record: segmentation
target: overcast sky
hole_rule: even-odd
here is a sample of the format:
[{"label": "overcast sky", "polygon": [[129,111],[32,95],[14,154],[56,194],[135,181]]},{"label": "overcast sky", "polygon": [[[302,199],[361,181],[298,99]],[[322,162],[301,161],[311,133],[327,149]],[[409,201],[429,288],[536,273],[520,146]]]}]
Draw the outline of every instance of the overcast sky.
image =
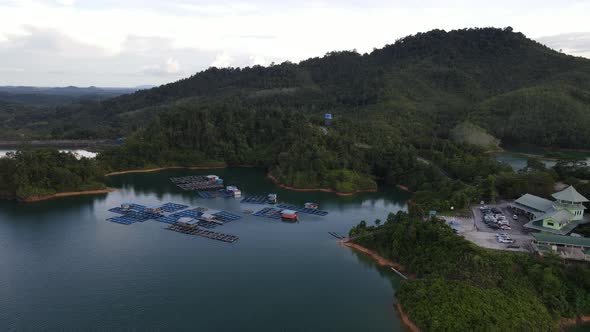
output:
[{"label": "overcast sky", "polygon": [[320,56],[329,51],[356,49],[360,52],[369,52],[375,47],[379,48],[404,36],[437,28],[448,30],[467,27],[510,27],[549,46],[577,56],[590,57],[590,1],[500,0],[493,1],[459,0],[455,1],[409,0],[373,1],[369,0],[283,1],[257,0],[231,1],[161,0],[0,0],[0,85],[67,86],[123,86],[156,85],[177,80],[209,67],[263,65],[288,60],[296,62],[309,57]]}]

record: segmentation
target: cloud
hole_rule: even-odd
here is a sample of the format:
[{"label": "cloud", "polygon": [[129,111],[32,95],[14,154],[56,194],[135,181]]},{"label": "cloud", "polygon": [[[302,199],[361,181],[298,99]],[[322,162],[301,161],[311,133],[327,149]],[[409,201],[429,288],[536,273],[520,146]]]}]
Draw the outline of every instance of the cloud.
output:
[{"label": "cloud", "polygon": [[72,6],[76,4],[76,0],[56,0],[57,3],[63,6]]},{"label": "cloud", "polygon": [[265,57],[261,55],[251,55],[249,58],[252,65],[259,65],[264,66],[268,64],[268,63]]},{"label": "cloud", "polygon": [[434,1],[340,0],[279,1],[261,0],[83,0],[0,0],[0,57],[2,68],[23,68],[21,73],[1,73],[0,84],[56,85],[63,82],[67,85],[91,85],[128,86],[165,83],[213,66],[247,66],[291,61],[295,62],[331,51],[356,49],[363,54],[406,35],[438,28],[447,30],[475,26],[511,26],[531,37],[546,36],[537,38],[550,46],[576,55],[589,56],[583,35],[567,35],[574,31],[590,31],[590,21],[586,18],[590,8],[588,0],[565,0],[558,3],[545,0],[499,0],[492,2],[457,0],[446,2]]},{"label": "cloud", "polygon": [[230,67],[233,63],[234,62],[234,58],[224,51],[216,56],[215,60],[211,63],[210,67],[225,68]]},{"label": "cloud", "polygon": [[555,35],[551,36],[547,36],[536,38],[536,40],[543,44],[556,50],[560,50],[566,53],[577,56],[590,57],[590,32],[579,32],[575,33],[568,33]]},{"label": "cloud", "polygon": [[143,67],[143,72],[150,75],[161,76],[176,76],[181,73],[179,61],[173,58],[168,58],[164,63],[156,65],[149,65]]}]

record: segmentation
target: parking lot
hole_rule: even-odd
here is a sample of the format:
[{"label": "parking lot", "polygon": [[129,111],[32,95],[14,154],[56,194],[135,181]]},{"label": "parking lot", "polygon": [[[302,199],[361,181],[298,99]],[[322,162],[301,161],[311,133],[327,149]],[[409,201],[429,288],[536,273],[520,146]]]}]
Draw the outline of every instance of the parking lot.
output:
[{"label": "parking lot", "polygon": [[[514,214],[510,209],[507,202],[494,205],[487,205],[488,207],[497,209],[495,216],[503,215],[508,222],[511,228],[510,230],[494,229],[487,225],[484,221],[484,215],[479,205],[472,207],[472,216],[466,216],[440,217],[443,219],[461,235],[468,240],[482,247],[493,249],[516,251],[529,251],[532,238],[528,230],[522,226],[529,221],[525,216],[518,216],[517,220],[512,219]],[[505,233],[508,239],[513,240],[515,243],[503,243],[498,241],[497,234]]]},{"label": "parking lot", "polygon": [[517,214],[518,220],[513,220],[514,211],[513,213],[508,206],[508,203],[504,202],[496,205],[486,205],[489,207],[498,209],[502,215],[504,215],[510,224],[511,230],[495,230],[491,228],[484,222],[483,217],[483,213],[479,206],[473,207],[472,210],[475,220],[475,227],[477,231],[497,233],[498,232],[506,233],[512,235],[526,235],[530,232],[522,226],[529,221],[526,217]]}]

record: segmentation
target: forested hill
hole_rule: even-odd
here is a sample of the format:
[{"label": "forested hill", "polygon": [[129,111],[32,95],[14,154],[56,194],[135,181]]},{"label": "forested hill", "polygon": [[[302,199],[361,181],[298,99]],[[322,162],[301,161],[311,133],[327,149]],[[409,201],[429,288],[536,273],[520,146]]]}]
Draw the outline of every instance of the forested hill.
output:
[{"label": "forested hill", "polygon": [[55,116],[64,120],[74,117],[85,135],[113,136],[127,134],[131,131],[145,125],[161,110],[156,107],[181,102],[204,104],[226,98],[236,98],[245,102],[277,106],[282,108],[314,113],[347,111],[366,112],[374,110],[396,113],[411,112],[422,120],[430,120],[440,134],[448,136],[448,129],[468,118],[506,142],[526,142],[549,146],[590,147],[590,132],[585,130],[590,124],[590,60],[561,54],[509,29],[484,28],[449,31],[435,30],[406,37],[368,54],[359,54],[353,51],[333,52],[295,64],[287,62],[267,67],[260,66],[224,69],[212,68],[177,82],[119,97],[79,109],[64,110]]},{"label": "forested hill", "polygon": [[[506,28],[502,29],[486,28],[449,31],[436,30],[407,37],[366,55],[351,51],[333,52],[295,64],[287,62],[277,65],[222,69],[212,68],[177,82],[104,101],[93,101],[47,110],[41,113],[13,112],[3,125],[20,124],[13,132],[20,135],[19,128],[32,128],[53,138],[127,137],[125,146],[103,152],[99,158],[105,167],[114,170],[160,166],[231,165],[251,165],[265,167],[281,182],[291,186],[313,188],[324,187],[346,192],[376,188],[376,178],[392,184],[401,184],[416,192],[415,202],[425,208],[442,209],[452,206],[463,206],[471,199],[489,199],[506,188],[496,188],[494,181],[514,177],[482,152],[486,149],[458,143],[455,138],[469,136],[471,132],[489,142],[497,142],[485,130],[503,141],[573,148],[590,148],[590,60],[561,54]],[[322,128],[324,112],[335,114],[330,128]],[[520,181],[506,181],[497,183],[534,183],[525,178]],[[551,176],[537,178],[545,179],[540,188],[551,181]]]}]

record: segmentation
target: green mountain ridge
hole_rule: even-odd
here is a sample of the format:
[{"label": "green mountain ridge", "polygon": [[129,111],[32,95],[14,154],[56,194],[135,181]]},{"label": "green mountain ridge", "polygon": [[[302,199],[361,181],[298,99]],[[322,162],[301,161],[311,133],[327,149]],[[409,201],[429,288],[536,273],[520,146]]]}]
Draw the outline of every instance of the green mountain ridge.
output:
[{"label": "green mountain ridge", "polygon": [[[464,205],[469,198],[479,196],[464,185],[498,172],[502,169],[482,153],[483,149],[449,141],[453,128],[467,120],[505,143],[526,143],[554,147],[585,148],[590,146],[590,131],[583,130],[590,121],[590,60],[562,54],[529,39],[511,29],[482,28],[449,31],[435,30],[406,37],[366,55],[351,51],[333,52],[295,64],[287,62],[278,65],[220,69],[211,68],[180,81],[102,101],[86,101],[35,112],[14,112],[2,123],[10,129],[3,132],[5,137],[22,133],[23,128],[45,137],[61,138],[128,137],[124,147],[107,151],[100,156],[111,170],[180,165],[254,165],[266,168],[283,183],[291,186],[311,188],[324,187],[346,192],[375,188],[374,178],[393,184],[402,184],[414,191],[428,192],[417,196],[439,201],[433,206]],[[334,113],[334,123],[324,134],[321,129],[324,113]],[[427,165],[418,161],[420,156],[437,164]],[[446,186],[445,192],[432,193]]]},{"label": "green mountain ridge", "polygon": [[[148,122],[157,112],[153,109],[189,100],[196,104],[207,104],[223,98],[254,99],[263,104],[271,103],[306,112],[320,113],[325,112],[337,113],[345,110],[364,111],[374,107],[391,112],[416,111],[418,115],[425,115],[438,130],[470,119],[503,140],[554,146],[582,147],[590,144],[590,136],[579,133],[560,139],[556,138],[539,141],[537,136],[518,135],[523,125],[515,122],[539,115],[558,116],[554,109],[567,110],[572,123],[584,124],[590,119],[588,102],[590,94],[590,60],[561,54],[508,29],[482,28],[449,31],[435,30],[406,37],[368,54],[359,54],[353,51],[333,52],[295,64],[287,62],[267,67],[260,66],[222,69],[212,68],[176,82],[103,101],[88,102],[84,105],[73,105],[45,111],[55,120],[47,126],[55,127],[59,121],[75,122],[74,128],[66,128],[66,132],[81,128],[81,135],[111,137],[126,135]],[[442,129],[444,135],[449,131]]]}]

